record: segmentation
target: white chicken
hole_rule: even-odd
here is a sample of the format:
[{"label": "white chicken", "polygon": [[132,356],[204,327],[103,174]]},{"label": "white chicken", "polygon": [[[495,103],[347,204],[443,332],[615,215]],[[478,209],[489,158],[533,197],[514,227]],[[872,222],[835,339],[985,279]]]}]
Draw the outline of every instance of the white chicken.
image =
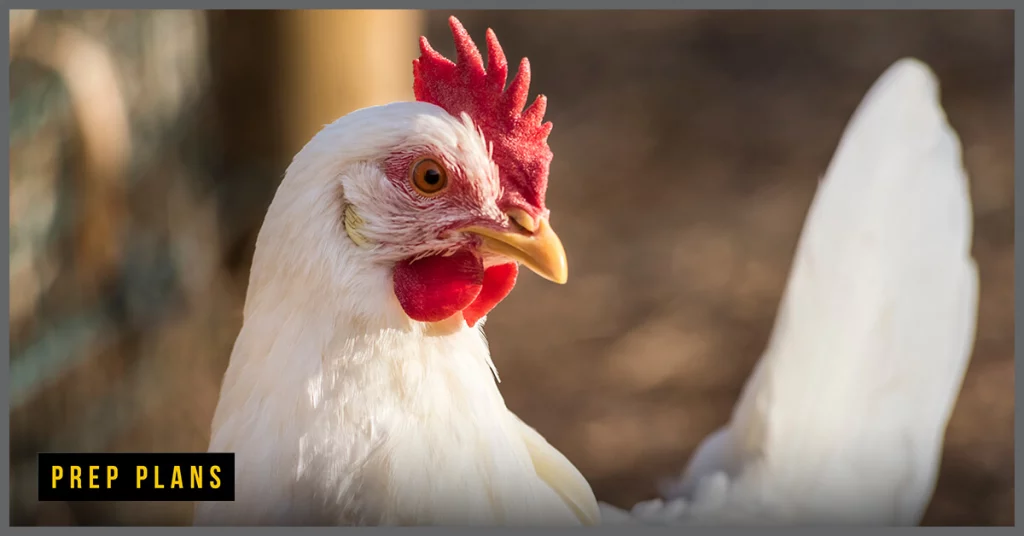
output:
[{"label": "white chicken", "polygon": [[902,62],[872,91],[844,139],[812,209],[771,344],[729,427],[701,448],[678,491],[686,500],[641,504],[630,514],[598,503],[585,479],[568,460],[504,406],[482,328],[485,314],[513,289],[519,262],[558,284],[568,277],[564,251],[550,224],[544,201],[549,162],[543,95],[525,110],[530,70],[525,58],[506,91],[507,62],[492,31],[487,30],[488,69],[465,29],[452,17],[458,63],[450,63],[421,39],[421,58],[414,63],[416,101],[360,109],[325,127],[296,155],[272,202],[257,241],[241,330],[235,343],[214,418],[209,450],[236,453],[236,501],[197,503],[194,523],[241,525],[566,525],[629,522],[872,520],[885,523],[915,522],[931,494],[944,429],[973,340],[977,280],[970,249],[970,208],[956,140],[937,105],[934,80],[920,64]]},{"label": "white chicken", "polygon": [[568,277],[564,249],[549,224],[545,196],[551,153],[546,141],[551,125],[542,121],[546,101],[542,95],[526,110],[530,68],[525,58],[506,91],[507,62],[492,31],[487,33],[489,70],[464,28],[452,17],[459,64],[452,64],[421,39],[422,55],[414,64],[416,102],[401,102],[354,111],[324,128],[295,156],[271,204],[257,240],[241,327],[227,368],[213,421],[209,450],[236,453],[236,501],[198,503],[193,521],[200,524],[325,524],[392,525],[593,524],[599,521],[598,507],[588,483],[570,462],[507,409],[499,390],[482,328],[484,315],[513,289],[519,263],[560,284]]}]

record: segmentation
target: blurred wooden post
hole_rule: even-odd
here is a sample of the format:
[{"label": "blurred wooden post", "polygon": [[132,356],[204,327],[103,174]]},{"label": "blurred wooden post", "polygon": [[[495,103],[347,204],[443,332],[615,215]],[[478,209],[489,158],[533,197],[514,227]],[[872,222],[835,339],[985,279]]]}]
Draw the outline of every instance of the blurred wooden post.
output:
[{"label": "blurred wooden post", "polygon": [[325,125],[351,111],[368,106],[403,100],[412,100],[412,60],[418,56],[418,38],[422,31],[423,14],[418,11],[384,10],[306,10],[281,12],[281,44],[284,48],[279,81],[279,112],[283,117],[283,145],[289,159],[308,142],[311,137]]}]

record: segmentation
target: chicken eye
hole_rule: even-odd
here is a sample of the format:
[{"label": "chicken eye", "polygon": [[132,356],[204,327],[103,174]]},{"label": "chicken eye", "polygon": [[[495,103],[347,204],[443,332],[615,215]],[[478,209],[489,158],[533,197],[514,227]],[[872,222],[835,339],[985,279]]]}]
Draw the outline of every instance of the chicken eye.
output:
[{"label": "chicken eye", "polygon": [[436,195],[444,189],[447,185],[447,173],[443,166],[435,160],[427,158],[418,161],[412,168],[412,183],[416,190],[422,194],[428,196]]}]

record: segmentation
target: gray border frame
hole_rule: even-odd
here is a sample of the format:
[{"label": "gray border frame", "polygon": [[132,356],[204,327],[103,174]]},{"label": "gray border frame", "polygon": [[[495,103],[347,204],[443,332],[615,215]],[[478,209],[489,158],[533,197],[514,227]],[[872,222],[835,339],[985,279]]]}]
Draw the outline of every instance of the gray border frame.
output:
[{"label": "gray border frame", "polygon": [[[1024,79],[1021,74],[1024,55],[1016,30],[1024,17],[1015,11],[1016,2],[1009,0],[889,0],[840,1],[810,0],[642,0],[597,0],[519,0],[515,2],[492,0],[455,0],[422,2],[411,0],[391,0],[385,3],[372,0],[309,0],[289,5],[284,1],[252,0],[246,2],[219,0],[180,0],[176,2],[109,0],[101,3],[103,9],[152,9],[172,6],[176,9],[383,9],[428,9],[432,10],[487,9],[525,9],[624,10],[672,9],[845,10],[1011,10],[1015,12],[1014,75],[1014,132],[1021,126],[1024,115],[1018,105],[1024,92]],[[134,532],[138,530],[160,534],[186,530],[250,534],[254,531],[262,534],[301,530],[331,535],[337,528],[281,528],[95,527],[11,527],[17,533],[65,534],[70,533],[101,534]],[[758,534],[785,534],[817,532],[814,528],[693,528],[682,529],[689,533],[709,534],[715,532],[735,533],[756,530]],[[10,19],[9,9],[87,9],[73,0],[30,0],[17,2],[5,9],[5,19]],[[544,532],[574,529],[523,529],[503,528],[485,529],[457,528],[453,529],[419,527],[415,528],[343,529],[348,530],[381,530],[388,533],[411,530],[440,535],[453,530],[466,533],[477,530],[495,530],[502,534],[540,530]],[[0,464],[0,513],[10,522],[10,464]],[[1018,400],[1015,396],[1015,481],[1024,476],[1024,469],[1020,464],[1022,446],[1016,443],[1022,426]],[[9,367],[0,369],[0,391],[4,406],[10,415]],[[1015,207],[1024,199],[1024,191],[1019,186],[1022,164],[1015,158]],[[8,419],[0,429],[0,445],[10,458],[10,424]],[[1024,220],[1014,214],[1015,250],[1019,248],[1024,227]],[[958,528],[930,527],[911,529],[880,528],[872,529],[894,534],[898,530],[934,530],[960,533]],[[1,75],[8,97],[0,105],[5,115],[9,115],[9,70]],[[1015,384],[1019,382],[1022,350],[1015,346]],[[643,527],[639,529],[677,535],[678,528]],[[4,339],[3,351],[10,360],[10,334],[8,330],[0,335]],[[1014,337],[1024,332],[1024,320],[1015,316]],[[610,526],[587,529],[608,533],[632,528]],[[1015,521],[1021,517],[1024,505],[1019,497],[1015,496]],[[1015,284],[1015,305],[1024,300],[1024,290]],[[1014,528],[997,527],[981,529],[1009,534]],[[0,206],[0,212],[9,223],[10,205]],[[1021,138],[1015,137],[1015,156],[1023,145]],[[1,243],[9,247],[9,224],[8,233],[0,238]],[[0,312],[9,325],[9,309]],[[1019,280],[1022,270],[1015,267],[1015,280]],[[2,155],[5,162],[9,162],[9,150]],[[3,138],[9,140],[9,129],[4,129]],[[9,285],[4,292],[9,302]],[[857,533],[863,529],[844,529]],[[9,280],[9,264],[5,272]]]}]

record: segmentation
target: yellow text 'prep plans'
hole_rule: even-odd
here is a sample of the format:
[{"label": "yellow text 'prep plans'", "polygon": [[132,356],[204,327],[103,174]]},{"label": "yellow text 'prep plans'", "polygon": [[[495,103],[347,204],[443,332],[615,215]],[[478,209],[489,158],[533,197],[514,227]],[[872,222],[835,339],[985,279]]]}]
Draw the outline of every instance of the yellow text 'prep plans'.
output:
[{"label": "yellow text 'prep plans'", "polygon": [[40,453],[38,460],[38,485],[40,501],[234,501],[235,491],[234,453]]}]

